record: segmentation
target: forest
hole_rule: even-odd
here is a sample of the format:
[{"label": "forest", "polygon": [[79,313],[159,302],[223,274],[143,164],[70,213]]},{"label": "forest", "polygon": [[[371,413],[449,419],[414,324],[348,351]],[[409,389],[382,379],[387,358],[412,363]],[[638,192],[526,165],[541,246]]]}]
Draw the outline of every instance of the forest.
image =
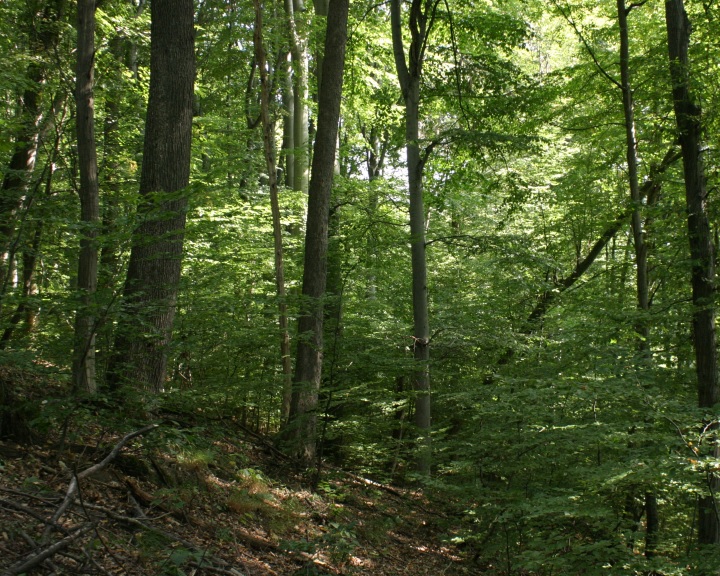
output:
[{"label": "forest", "polygon": [[720,387],[717,358],[715,268],[720,238],[720,5],[714,0],[384,0],[87,0],[2,0],[0,9],[0,312],[0,574],[257,574],[720,575]]}]

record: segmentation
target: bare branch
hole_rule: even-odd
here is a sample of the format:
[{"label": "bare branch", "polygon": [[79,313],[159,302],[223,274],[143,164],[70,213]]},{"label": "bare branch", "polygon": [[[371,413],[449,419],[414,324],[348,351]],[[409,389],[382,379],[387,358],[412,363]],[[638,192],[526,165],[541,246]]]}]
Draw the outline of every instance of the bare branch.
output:
[{"label": "bare branch", "polygon": [[93,528],[92,524],[85,524],[61,540],[35,553],[30,557],[8,568],[1,576],[15,576],[21,574],[38,565],[72,544],[73,542]]},{"label": "bare branch", "polygon": [[647,1],[648,0],[640,0],[642,1],[631,3],[626,9],[626,13],[629,14],[634,8],[638,8],[644,5]]},{"label": "bare branch", "polygon": [[158,424],[151,424],[139,430],[130,433],[123,437],[103,460],[74,476],[69,484],[65,498],[49,522],[43,534],[42,542],[46,542],[54,525],[63,515],[74,499],[78,490],[78,485],[79,481],[106,468],[117,456],[122,449],[129,441],[150,431],[158,427]]},{"label": "bare branch", "polygon": [[594,51],[590,46],[584,35],[570,15],[569,10],[567,12],[558,4],[557,0],[552,0],[554,5],[563,17],[571,26],[574,30],[585,47],[588,53],[591,57],[595,65],[601,74],[617,88],[622,89],[621,84],[614,78],[610,75],[600,63]]}]

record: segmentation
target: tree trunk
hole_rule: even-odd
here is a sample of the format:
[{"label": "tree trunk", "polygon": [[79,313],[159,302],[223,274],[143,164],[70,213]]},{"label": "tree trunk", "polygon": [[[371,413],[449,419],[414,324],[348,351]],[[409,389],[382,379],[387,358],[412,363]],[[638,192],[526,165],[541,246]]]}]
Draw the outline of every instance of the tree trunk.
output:
[{"label": "tree trunk", "polygon": [[38,222],[34,224],[35,228],[31,245],[25,248],[22,255],[22,293],[21,298],[17,306],[0,338],[0,349],[4,349],[12,338],[17,327],[24,318],[26,322],[26,333],[31,331],[36,321],[35,316],[36,312],[29,302],[36,288],[35,281],[35,270],[42,237],[43,227],[43,222]]},{"label": "tree trunk", "polygon": [[283,62],[282,95],[283,108],[285,112],[283,119],[283,137],[282,148],[284,156],[284,169],[285,167],[284,182],[286,187],[292,189],[294,185],[294,97],[292,65],[291,55],[287,55]]},{"label": "tree trunk", "polygon": [[316,439],[318,396],[322,373],[323,323],[323,299],[326,287],[329,209],[333,178],[343,78],[345,49],[347,38],[348,0],[331,0],[325,44],[325,55],[323,74],[323,84],[319,93],[318,124],[310,183],[302,294],[304,302],[304,308],[299,320],[299,335],[290,418],[284,434],[292,453],[307,464],[314,463],[316,452]]},{"label": "tree trunk", "polygon": [[97,324],[94,302],[97,288],[98,268],[98,253],[97,240],[100,217],[97,158],[94,123],[94,100],[93,96],[94,64],[95,0],[79,0],[77,20],[76,121],[78,157],[78,167],[80,175],[81,233],[77,286],[80,297],[76,314],[72,372],[73,388],[76,392],[94,393],[97,389],[95,370],[95,340]]},{"label": "tree trunk", "polygon": [[293,75],[293,152],[292,156],[293,164],[293,190],[308,192],[308,184],[309,166],[308,162],[309,120],[307,103],[309,96],[308,80],[309,72],[306,34],[298,30],[296,14],[304,10],[303,0],[285,0],[284,4],[289,26]]},{"label": "tree trunk", "polygon": [[28,17],[32,59],[27,72],[27,87],[23,93],[21,101],[21,113],[22,121],[14,138],[16,145],[0,189],[0,312],[9,281],[13,257],[20,239],[15,232],[15,225],[18,211],[22,208],[30,179],[34,169],[43,115],[41,101],[48,68],[42,57],[53,53],[58,43],[60,27],[56,24],[64,17],[66,0],[48,0],[38,16],[29,9]]},{"label": "tree trunk", "polygon": [[166,372],[167,351],[174,319],[177,293],[180,276],[189,181],[195,68],[193,10],[193,0],[154,0],[151,4],[151,45],[150,86],[140,187],[140,200],[137,217],[139,223],[134,233],[128,270],[124,288],[124,300],[117,327],[114,353],[108,377],[111,387],[116,389],[128,382],[155,393],[163,389]]},{"label": "tree trunk", "polygon": [[[380,131],[374,124],[369,130],[363,129],[363,135],[366,142],[366,169],[368,173],[368,181],[372,183],[381,177],[384,166],[387,142],[381,142]],[[367,283],[366,294],[369,299],[374,300],[377,292],[376,279],[377,253],[377,242],[376,235],[371,233],[367,239],[367,251],[368,255],[367,272]],[[372,223],[377,215],[379,200],[377,188],[371,185],[368,203],[368,217]]]},{"label": "tree trunk", "polygon": [[[682,151],[687,211],[688,236],[692,266],[691,277],[693,309],[693,338],[698,386],[699,408],[712,408],[720,398],[717,369],[714,293],[714,247],[707,210],[707,194],[701,148],[701,108],[693,99],[689,89],[690,80],[688,54],[689,39],[691,28],[682,0],[666,0],[665,4],[672,91],[678,135]],[[707,472],[709,494],[700,498],[698,520],[699,524],[698,539],[700,544],[720,544],[720,520],[714,495],[720,488],[720,481],[715,473]],[[716,446],[711,449],[710,457],[720,457],[720,450]]]},{"label": "tree trunk", "polygon": [[[624,0],[617,0],[618,19],[620,35],[620,56],[621,86],[626,138],[626,154],[630,194],[633,210],[631,221],[635,252],[636,272],[636,293],[640,317],[636,320],[635,328],[638,338],[638,349],[643,363],[650,362],[650,328],[648,322],[648,315],[650,304],[649,294],[648,247],[646,242],[645,223],[642,213],[642,200],[638,174],[638,149],[634,116],[634,103],[629,62],[629,45],[628,16],[632,8],[626,8]],[[655,554],[657,544],[659,523],[657,497],[648,490],[645,495],[646,526],[645,555],[649,558]]]},{"label": "tree trunk", "polygon": [[421,437],[416,466],[421,473],[429,473],[431,461],[430,431],[431,425],[431,402],[429,368],[429,325],[425,233],[425,215],[423,195],[423,161],[420,154],[419,141],[419,119],[420,85],[424,49],[427,39],[427,6],[424,12],[422,0],[413,0],[410,14],[411,42],[408,52],[409,65],[406,60],[402,37],[400,0],[391,0],[391,23],[394,55],[399,80],[405,105],[405,130],[410,208],[411,257],[412,261],[413,338],[414,356],[418,364],[413,375],[415,398],[415,411],[414,422]]},{"label": "tree trunk", "polygon": [[648,348],[649,329],[647,322],[646,314],[649,309],[649,289],[647,248],[645,240],[644,224],[641,211],[642,201],[638,176],[638,157],[632,85],[630,80],[629,57],[629,39],[627,17],[630,11],[625,6],[625,0],[617,0],[617,5],[620,34],[620,55],[621,85],[626,137],[626,156],[628,171],[628,179],[633,210],[632,217],[632,230],[634,242],[636,261],[636,290],[639,309],[642,315],[636,325],[636,331],[640,338],[639,348],[643,352],[647,352]]},{"label": "tree trunk", "polygon": [[[40,189],[44,188],[43,195],[44,199],[50,198],[54,192],[52,187],[55,163],[60,153],[60,146],[63,135],[63,126],[67,111],[66,93],[62,91],[57,93],[53,101],[51,113],[40,129],[37,138],[37,149],[50,149],[42,172],[24,198],[20,209],[21,217],[15,238],[8,253],[8,261],[17,262],[18,251],[22,243],[22,267],[21,298],[0,339],[0,349],[5,349],[14,336],[17,327],[24,318],[25,322],[24,334],[28,334],[37,326],[39,314],[38,308],[30,303],[31,298],[36,290],[35,275],[44,229],[43,221],[34,222],[28,217],[33,206],[40,198]],[[0,293],[6,293],[9,277],[6,277],[4,285]],[[48,142],[50,134],[54,135],[50,143]],[[28,246],[28,239],[31,235],[32,239]]]},{"label": "tree trunk", "polygon": [[279,206],[277,172],[275,153],[275,123],[271,121],[270,112],[271,96],[267,68],[266,54],[263,43],[262,7],[259,0],[254,0],[255,14],[254,43],[256,62],[259,70],[261,89],[261,123],[263,135],[264,152],[268,174],[273,227],[275,275],[279,314],[278,321],[280,332],[280,347],[283,381],[281,412],[281,422],[286,422],[289,416],[292,393],[292,366],[290,350],[284,270],[281,214]]}]

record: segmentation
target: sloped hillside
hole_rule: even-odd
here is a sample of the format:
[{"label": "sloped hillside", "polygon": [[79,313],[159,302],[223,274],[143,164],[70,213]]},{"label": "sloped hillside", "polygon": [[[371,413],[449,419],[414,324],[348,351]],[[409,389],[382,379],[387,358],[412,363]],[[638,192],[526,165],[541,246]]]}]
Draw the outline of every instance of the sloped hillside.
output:
[{"label": "sloped hillside", "polygon": [[412,575],[467,574],[479,571],[448,542],[446,513],[418,491],[387,486],[337,469],[323,470],[314,492],[300,473],[268,440],[232,422],[196,422],[191,426],[165,419],[157,424],[132,429],[124,435],[106,431],[95,424],[68,425],[31,446],[0,442],[0,575],[28,574],[241,575],[347,574]]}]

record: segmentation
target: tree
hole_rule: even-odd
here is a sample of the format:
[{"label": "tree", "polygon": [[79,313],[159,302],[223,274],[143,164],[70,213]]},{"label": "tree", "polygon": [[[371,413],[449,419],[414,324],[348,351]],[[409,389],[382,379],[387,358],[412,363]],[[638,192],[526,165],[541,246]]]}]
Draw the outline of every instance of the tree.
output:
[{"label": "tree", "polygon": [[255,20],[254,35],[255,57],[259,72],[261,92],[260,113],[263,136],[263,148],[267,167],[273,227],[275,276],[279,313],[278,322],[281,340],[280,350],[284,381],[281,409],[281,419],[284,423],[289,418],[292,395],[292,360],[290,354],[290,345],[286,296],[281,216],[279,203],[275,143],[275,122],[271,120],[270,109],[272,96],[265,49],[263,43],[262,5],[259,0],[255,0]]},{"label": "tree", "polygon": [[[633,89],[631,81],[628,15],[637,4],[626,7],[625,0],[617,0],[618,21],[620,34],[620,66],[621,78],[619,87],[622,93],[626,140],[627,173],[631,200],[633,208],[631,224],[635,252],[636,274],[636,291],[640,317],[636,325],[638,336],[638,347],[642,362],[647,362],[650,350],[650,330],[648,324],[648,314],[650,307],[650,283],[648,275],[648,249],[645,234],[645,224],[642,209],[643,200],[638,173],[639,156],[636,131]],[[659,524],[657,498],[651,490],[645,490],[645,509],[647,520],[646,543],[645,555],[649,557],[654,556],[657,545],[657,533]]]},{"label": "tree", "polygon": [[114,350],[109,371],[109,382],[114,389],[129,383],[153,392],[163,390],[166,372],[167,348],[170,341],[180,275],[189,181],[193,109],[193,93],[195,73],[193,7],[192,0],[156,0],[151,3],[151,45],[150,86],[140,187],[140,200],[123,296],[123,307],[118,323]]},{"label": "tree", "polygon": [[98,281],[98,253],[97,240],[100,215],[97,159],[94,123],[94,102],[93,93],[95,46],[94,40],[96,0],[80,0],[78,4],[76,93],[78,162],[80,178],[81,223],[82,227],[78,268],[78,289],[81,295],[75,322],[75,340],[73,356],[73,385],[76,390],[91,393],[96,392],[95,361],[95,336],[97,328],[96,311],[92,309]]},{"label": "tree", "polygon": [[310,183],[302,291],[304,301],[298,327],[298,344],[290,416],[285,435],[294,453],[307,464],[314,463],[316,451],[318,394],[322,376],[323,326],[323,298],[325,294],[327,275],[328,226],[331,194],[334,172],[337,136],[341,102],[349,4],[348,0],[332,0],[330,4],[325,44],[325,56],[323,64],[322,84],[319,91],[318,120]]},{"label": "tree", "polygon": [[27,26],[29,52],[33,55],[25,73],[24,89],[20,98],[20,119],[14,137],[15,144],[12,156],[4,175],[0,189],[0,312],[7,292],[12,269],[21,239],[15,228],[19,213],[24,208],[29,209],[33,202],[33,194],[27,194],[35,166],[42,127],[48,125],[48,120],[43,121],[47,112],[42,103],[42,97],[48,81],[50,66],[46,59],[56,48],[60,38],[60,23],[65,16],[66,0],[48,0],[40,3],[34,2],[28,3],[23,12],[23,26]]},{"label": "tree", "polygon": [[429,365],[429,348],[430,344],[425,231],[425,212],[423,194],[423,170],[424,160],[421,156],[419,127],[420,115],[420,85],[427,40],[434,23],[438,0],[413,0],[410,10],[409,21],[411,40],[406,57],[402,34],[401,4],[399,0],[391,0],[391,20],[393,47],[397,72],[405,108],[405,131],[407,163],[412,264],[413,340],[414,356],[418,364],[413,374],[413,385],[415,392],[415,424],[422,437],[422,444],[417,462],[418,471],[425,473],[430,471],[430,449],[431,403]]},{"label": "tree", "polygon": [[[665,5],[673,102],[679,140],[682,152],[687,214],[687,226],[692,267],[691,276],[693,310],[692,328],[698,391],[698,404],[700,408],[713,408],[720,399],[720,384],[718,380],[714,295],[715,273],[715,262],[713,238],[709,221],[707,204],[708,192],[706,186],[702,147],[702,110],[690,90],[690,73],[688,51],[691,25],[685,10],[683,0],[666,0]],[[706,470],[708,493],[699,498],[698,527],[698,540],[700,544],[720,544],[720,518],[715,496],[720,488],[720,477],[711,470]],[[714,438],[710,451],[713,458],[720,457],[720,448]]]},{"label": "tree", "polygon": [[309,90],[308,86],[309,78],[309,72],[307,42],[307,35],[300,27],[301,20],[300,15],[305,12],[304,0],[284,0],[285,11],[287,16],[290,35],[290,47],[293,75],[293,99],[292,108],[288,107],[288,119],[292,121],[292,142],[288,139],[286,143],[293,145],[292,152],[286,154],[287,164],[293,162],[292,170],[287,171],[293,175],[292,188],[299,191],[307,191],[309,168],[308,158],[309,126],[308,106]]}]

